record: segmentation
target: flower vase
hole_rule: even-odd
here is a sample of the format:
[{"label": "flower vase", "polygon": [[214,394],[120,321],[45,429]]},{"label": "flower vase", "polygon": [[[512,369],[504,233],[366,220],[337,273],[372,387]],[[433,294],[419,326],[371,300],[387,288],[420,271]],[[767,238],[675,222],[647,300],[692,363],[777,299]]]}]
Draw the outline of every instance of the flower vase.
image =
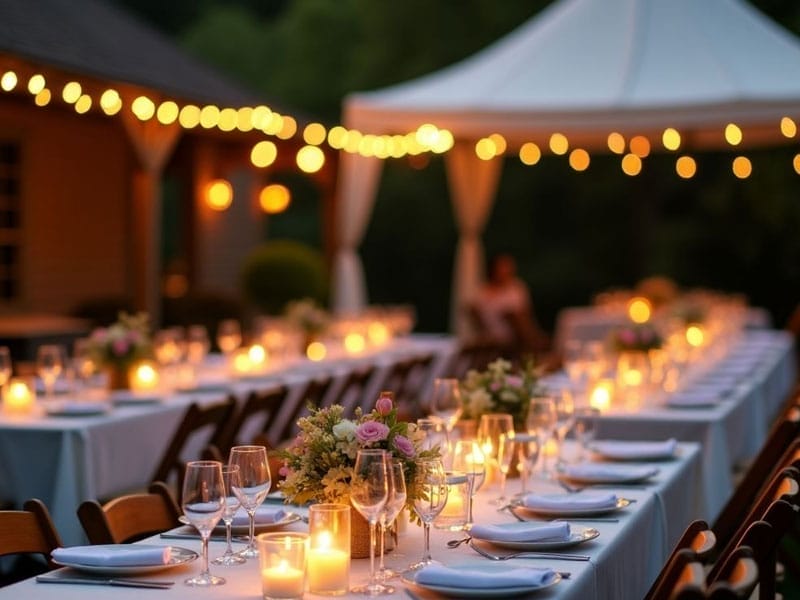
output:
[{"label": "flower vase", "polygon": [[107,378],[109,390],[126,390],[130,388],[128,368],[118,365],[109,365],[107,369]]}]

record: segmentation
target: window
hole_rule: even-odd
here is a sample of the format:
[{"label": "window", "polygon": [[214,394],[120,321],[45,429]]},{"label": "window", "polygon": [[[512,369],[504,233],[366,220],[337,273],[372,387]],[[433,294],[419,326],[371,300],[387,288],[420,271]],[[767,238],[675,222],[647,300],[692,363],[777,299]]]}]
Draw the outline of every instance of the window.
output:
[{"label": "window", "polygon": [[20,258],[21,224],[21,158],[20,143],[0,140],[0,301],[6,301],[16,299],[19,293]]}]

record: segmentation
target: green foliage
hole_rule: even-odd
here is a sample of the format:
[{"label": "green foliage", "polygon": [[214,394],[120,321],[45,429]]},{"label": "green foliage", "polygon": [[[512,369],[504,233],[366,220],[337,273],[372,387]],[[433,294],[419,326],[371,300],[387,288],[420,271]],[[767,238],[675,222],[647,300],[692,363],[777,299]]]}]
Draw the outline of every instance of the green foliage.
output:
[{"label": "green foliage", "polygon": [[323,258],[317,251],[303,244],[289,240],[276,240],[265,243],[254,250],[245,260],[241,275],[242,287],[245,297],[266,314],[280,314],[289,301],[308,298],[325,305],[327,301],[328,279]]}]

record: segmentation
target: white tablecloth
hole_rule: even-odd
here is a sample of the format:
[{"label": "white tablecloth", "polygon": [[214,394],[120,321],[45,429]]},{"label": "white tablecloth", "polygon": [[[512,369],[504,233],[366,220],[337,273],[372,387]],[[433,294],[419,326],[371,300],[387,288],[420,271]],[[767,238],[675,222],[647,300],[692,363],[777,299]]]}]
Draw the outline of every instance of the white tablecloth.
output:
[{"label": "white tablecloth", "polygon": [[[615,488],[617,494],[637,501],[610,516],[620,519],[617,523],[572,522],[574,527],[595,527],[601,535],[595,540],[579,546],[568,552],[590,555],[589,562],[535,559],[531,560],[515,559],[504,563],[511,567],[525,565],[546,566],[571,573],[571,577],[549,590],[531,595],[537,599],[602,600],[610,598],[641,598],[661,568],[668,550],[688,523],[696,502],[701,501],[699,447],[695,444],[679,444],[678,459],[659,463],[660,472],[653,483],[643,487]],[[260,597],[260,584],[257,565],[251,561],[242,566],[212,567],[212,573],[226,577],[227,584],[213,589],[193,590],[184,586],[181,581],[201,567],[196,563],[146,577],[152,579],[177,581],[173,589],[151,593],[167,598],[188,598],[194,596],[216,599],[236,600]],[[110,598],[141,598],[142,590],[105,587],[37,584],[32,580],[28,580],[0,590],[0,598],[25,598],[31,600]],[[476,571],[489,562],[464,545],[456,549],[447,549],[446,541],[462,535],[433,529],[431,547],[434,558],[450,565],[474,565]],[[387,565],[393,568],[403,568],[422,555],[422,531],[416,525],[408,525],[400,536],[398,552],[387,555]],[[476,495],[475,522],[488,523],[511,522],[513,518],[487,502],[498,494],[496,486],[489,486]],[[369,559],[352,561],[351,586],[366,580],[369,568]],[[191,540],[169,541],[155,537],[146,543],[171,544],[199,550],[199,543]],[[394,580],[396,592],[386,598],[405,598],[403,582]],[[223,543],[211,542],[209,551],[212,558],[223,552]],[[556,491],[552,483],[536,481],[535,491]],[[508,492],[518,491],[519,480],[510,480]],[[432,598],[439,597],[416,588],[419,597]],[[306,592],[305,598],[324,598]],[[342,598],[364,597],[351,594]]]}]

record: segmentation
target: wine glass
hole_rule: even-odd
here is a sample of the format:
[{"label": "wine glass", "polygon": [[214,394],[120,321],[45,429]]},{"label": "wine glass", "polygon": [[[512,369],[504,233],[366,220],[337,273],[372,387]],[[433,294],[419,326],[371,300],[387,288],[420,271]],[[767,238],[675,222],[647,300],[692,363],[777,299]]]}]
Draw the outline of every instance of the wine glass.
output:
[{"label": "wine glass", "polygon": [[506,505],[507,500],[505,495],[507,478],[516,451],[515,440],[516,433],[513,430],[507,433],[501,434],[498,448],[497,459],[501,480],[501,485],[500,496],[495,500],[491,502],[494,504]]},{"label": "wine glass", "polygon": [[384,581],[392,578],[395,574],[392,570],[385,567],[384,561],[385,541],[386,531],[404,507],[407,499],[407,490],[405,481],[404,462],[397,458],[391,459],[387,475],[388,489],[387,501],[380,515],[381,531],[381,554],[378,579]]},{"label": "wine glass", "polygon": [[73,357],[71,363],[71,367],[75,378],[79,387],[84,389],[89,387],[91,380],[97,369],[97,366],[92,356],[90,349],[89,338],[82,338],[75,341],[73,347]]},{"label": "wine glass", "polygon": [[188,362],[196,366],[201,365],[209,351],[210,344],[206,327],[202,325],[192,325],[187,329],[186,352]]},{"label": "wine glass", "polygon": [[556,413],[556,422],[554,428],[554,432],[557,444],[557,449],[556,454],[557,464],[563,464],[562,456],[564,439],[569,431],[573,426],[575,421],[574,412],[575,411],[573,397],[569,390],[562,390],[551,395],[554,401]]},{"label": "wine glass", "polygon": [[47,344],[39,347],[37,351],[37,373],[44,383],[46,397],[52,397],[54,393],[54,389],[56,381],[63,371],[64,365],[63,352],[61,346]]},{"label": "wine glass", "polygon": [[232,528],[232,523],[235,515],[240,506],[240,503],[234,492],[234,488],[240,485],[240,481],[239,474],[240,470],[238,465],[222,465],[222,471],[223,481],[225,489],[225,508],[222,514],[222,519],[226,528],[226,549],[223,555],[218,557],[211,563],[228,566],[245,563],[246,559],[233,553],[231,540]]},{"label": "wine glass", "polygon": [[597,420],[600,415],[600,410],[594,407],[580,407],[575,409],[575,433],[580,447],[581,459],[585,458],[589,448],[589,444],[593,441],[595,435]]},{"label": "wine glass", "polygon": [[0,346],[0,387],[4,386],[12,374],[12,363],[9,348],[6,346]]},{"label": "wine glass", "polygon": [[500,439],[501,435],[510,433],[514,431],[513,418],[508,414],[493,413],[482,415],[479,424],[477,438],[480,448],[484,455],[486,463],[495,471],[499,470],[498,452],[500,444]]},{"label": "wine glass", "polygon": [[378,581],[376,577],[375,564],[376,527],[388,497],[387,457],[385,450],[375,449],[364,449],[358,451],[350,484],[350,498],[353,505],[356,509],[369,523],[370,535],[370,574],[368,583],[353,588],[353,592],[374,596],[393,593],[395,589]]},{"label": "wine glass", "polygon": [[449,446],[449,439],[446,428],[442,422],[435,419],[425,418],[421,418],[417,420],[417,429],[423,433],[424,437],[421,443],[422,450],[439,449],[441,456],[446,456]]},{"label": "wine glass", "polygon": [[520,496],[523,497],[527,494],[527,486],[530,475],[538,459],[540,448],[539,440],[535,434],[523,433],[517,433],[513,440],[513,445],[516,449],[518,465],[521,477],[521,491]]},{"label": "wine glass", "polygon": [[242,339],[241,328],[239,322],[234,319],[225,319],[218,323],[216,340],[221,352],[226,356],[231,354],[241,345]]},{"label": "wine glass", "polygon": [[546,453],[547,443],[555,427],[557,419],[554,399],[550,397],[535,397],[530,399],[526,424],[528,433],[536,434],[540,444],[541,470],[543,478],[549,475],[546,462]]},{"label": "wine glass", "polygon": [[423,523],[424,531],[424,549],[422,559],[408,568],[410,572],[417,571],[430,564],[435,564],[430,552],[430,532],[431,524],[443,509],[447,502],[448,492],[447,478],[444,467],[440,459],[426,459],[417,462],[415,475],[420,494],[414,501],[414,510]]},{"label": "wine glass", "polygon": [[271,486],[271,475],[266,450],[263,446],[249,445],[231,447],[229,458],[229,465],[239,465],[239,485],[232,487],[234,493],[249,516],[249,539],[248,546],[238,554],[244,558],[258,558],[258,550],[255,544],[254,532],[255,526],[255,512],[264,500]]},{"label": "wine glass", "polygon": [[434,380],[433,391],[431,401],[431,412],[444,423],[448,436],[448,440],[452,438],[452,431],[463,412],[463,403],[458,380],[450,378],[438,378]]},{"label": "wine glass", "polygon": [[466,473],[468,484],[468,518],[467,529],[471,528],[473,521],[473,499],[474,495],[483,484],[486,476],[485,463],[485,458],[478,443],[473,440],[458,440],[455,445],[453,451],[452,470]]},{"label": "wine glass", "polygon": [[194,461],[187,463],[183,485],[182,500],[182,509],[187,519],[199,532],[202,542],[202,569],[200,574],[184,580],[186,585],[195,586],[210,586],[224,584],[226,579],[209,574],[208,541],[211,531],[217,524],[225,509],[225,488],[222,474],[221,463],[217,461]]}]

